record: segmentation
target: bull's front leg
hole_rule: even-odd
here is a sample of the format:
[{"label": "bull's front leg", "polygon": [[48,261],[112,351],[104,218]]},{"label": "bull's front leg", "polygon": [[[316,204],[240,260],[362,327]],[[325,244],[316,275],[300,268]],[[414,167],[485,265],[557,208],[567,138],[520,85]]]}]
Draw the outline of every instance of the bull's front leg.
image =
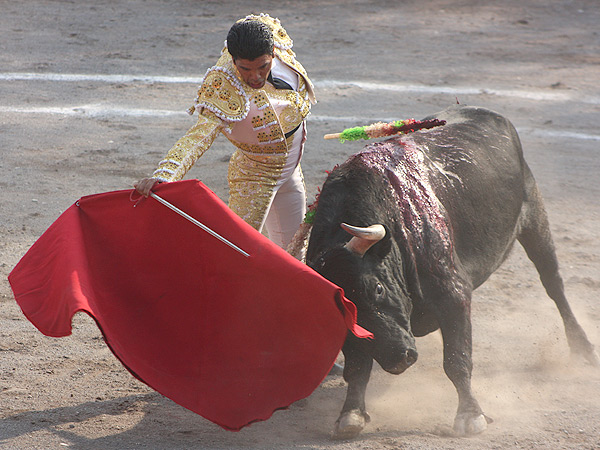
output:
[{"label": "bull's front leg", "polygon": [[491,420],[485,416],[477,401],[473,396],[471,389],[472,359],[472,333],[470,315],[470,297],[453,303],[452,307],[443,310],[440,318],[440,327],[442,332],[444,345],[444,369],[449,379],[453,382],[458,394],[458,408],[454,423],[454,430],[457,435],[462,436],[477,434],[485,431]]},{"label": "bull's front leg", "polygon": [[354,338],[349,336],[343,348],[345,360],[343,376],[348,385],[347,390],[346,399],[338,419],[335,424],[333,439],[350,439],[359,435],[362,430],[370,420],[370,418],[366,410],[365,399],[366,388],[369,381],[373,363],[373,358],[365,351],[360,348],[361,346],[351,342]]}]

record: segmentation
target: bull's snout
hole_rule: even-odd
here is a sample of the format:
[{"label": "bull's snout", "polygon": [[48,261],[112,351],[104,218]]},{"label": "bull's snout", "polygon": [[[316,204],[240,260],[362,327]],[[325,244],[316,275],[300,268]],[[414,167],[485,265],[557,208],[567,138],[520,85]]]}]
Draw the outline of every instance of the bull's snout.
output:
[{"label": "bull's snout", "polygon": [[392,374],[400,374],[402,373],[416,362],[418,357],[418,353],[412,349],[407,349],[401,356],[401,360],[391,367],[386,369],[386,371]]}]

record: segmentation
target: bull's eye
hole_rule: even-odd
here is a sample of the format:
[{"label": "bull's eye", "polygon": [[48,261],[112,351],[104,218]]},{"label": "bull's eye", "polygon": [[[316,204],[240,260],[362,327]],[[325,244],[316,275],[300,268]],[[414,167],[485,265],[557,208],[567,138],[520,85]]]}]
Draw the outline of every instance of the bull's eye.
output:
[{"label": "bull's eye", "polygon": [[380,296],[382,295],[384,291],[383,287],[379,282],[376,287],[376,293],[379,297]]}]

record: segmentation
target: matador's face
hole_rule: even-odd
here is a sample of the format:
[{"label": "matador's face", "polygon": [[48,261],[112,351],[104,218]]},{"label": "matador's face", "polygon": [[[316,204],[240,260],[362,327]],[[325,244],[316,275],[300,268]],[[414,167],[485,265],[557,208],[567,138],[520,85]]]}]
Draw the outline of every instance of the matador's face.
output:
[{"label": "matador's face", "polygon": [[254,89],[259,89],[263,87],[271,69],[273,59],[273,55],[266,54],[252,60],[242,59],[243,58],[234,59],[234,64],[244,82]]}]

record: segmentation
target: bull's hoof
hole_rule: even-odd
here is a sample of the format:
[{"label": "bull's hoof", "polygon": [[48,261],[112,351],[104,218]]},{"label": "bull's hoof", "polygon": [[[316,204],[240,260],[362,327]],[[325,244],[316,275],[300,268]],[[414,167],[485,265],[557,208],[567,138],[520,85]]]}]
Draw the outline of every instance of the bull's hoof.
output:
[{"label": "bull's hoof", "polygon": [[359,435],[366,425],[370,420],[369,416],[366,412],[364,413],[357,409],[342,413],[336,422],[334,432],[332,438],[338,440],[345,440],[354,438]]},{"label": "bull's hoof", "polygon": [[454,423],[454,431],[457,436],[468,436],[478,434],[484,432],[487,428],[487,424],[492,421],[483,414],[476,415],[471,413],[461,413],[456,416]]},{"label": "bull's hoof", "polygon": [[600,359],[592,344],[588,341],[585,335],[578,344],[570,344],[571,350],[571,362],[577,363],[580,361],[585,360],[589,364],[594,367],[600,367]]},{"label": "bull's hoof", "polygon": [[594,367],[600,367],[600,359],[597,354],[596,351],[592,350],[589,352],[584,356],[588,363]]}]

